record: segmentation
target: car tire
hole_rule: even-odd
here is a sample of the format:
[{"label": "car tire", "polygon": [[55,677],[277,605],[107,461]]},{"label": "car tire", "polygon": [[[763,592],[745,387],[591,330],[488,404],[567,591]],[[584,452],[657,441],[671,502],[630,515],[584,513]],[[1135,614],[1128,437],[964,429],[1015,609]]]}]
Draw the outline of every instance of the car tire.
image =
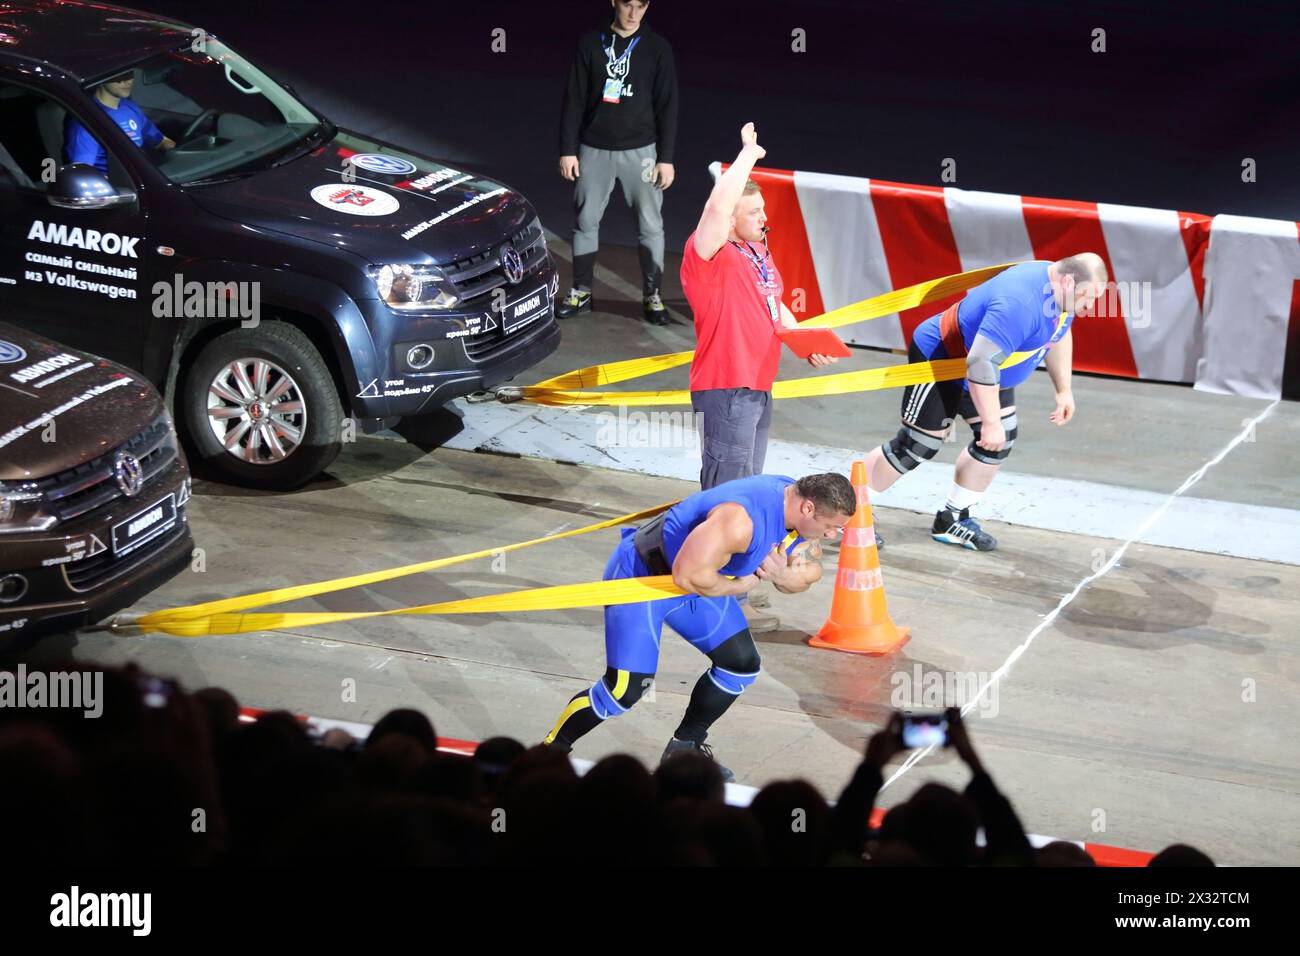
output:
[{"label": "car tire", "polygon": [[272,489],[292,489],[305,484],[329,466],[341,449],[343,408],[328,366],[310,339],[296,327],[283,322],[273,321],[224,333],[204,346],[186,373],[180,396],[184,431],[191,453],[191,465],[207,476],[236,485]]}]

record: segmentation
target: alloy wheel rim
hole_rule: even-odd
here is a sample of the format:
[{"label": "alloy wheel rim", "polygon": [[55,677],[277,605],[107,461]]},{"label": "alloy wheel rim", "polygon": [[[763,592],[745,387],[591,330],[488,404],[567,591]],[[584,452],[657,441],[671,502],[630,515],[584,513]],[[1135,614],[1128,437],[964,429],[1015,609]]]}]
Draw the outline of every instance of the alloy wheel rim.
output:
[{"label": "alloy wheel rim", "polygon": [[278,464],[292,455],[302,442],[307,423],[307,411],[301,388],[287,370],[264,358],[247,357],[233,360],[216,373],[207,389],[207,417],[212,433],[228,454],[248,464],[261,465]]}]

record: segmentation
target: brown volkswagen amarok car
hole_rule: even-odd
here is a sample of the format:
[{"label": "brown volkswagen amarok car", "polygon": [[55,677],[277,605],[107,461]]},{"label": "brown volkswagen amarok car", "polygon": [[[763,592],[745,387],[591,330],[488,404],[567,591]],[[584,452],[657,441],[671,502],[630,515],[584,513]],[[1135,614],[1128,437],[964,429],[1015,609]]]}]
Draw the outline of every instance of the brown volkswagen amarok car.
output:
[{"label": "brown volkswagen amarok car", "polygon": [[191,480],[171,421],[155,388],[139,373],[0,322],[0,649],[27,645],[29,638],[93,623],[129,605],[177,573],[189,561],[193,545],[186,514]]}]

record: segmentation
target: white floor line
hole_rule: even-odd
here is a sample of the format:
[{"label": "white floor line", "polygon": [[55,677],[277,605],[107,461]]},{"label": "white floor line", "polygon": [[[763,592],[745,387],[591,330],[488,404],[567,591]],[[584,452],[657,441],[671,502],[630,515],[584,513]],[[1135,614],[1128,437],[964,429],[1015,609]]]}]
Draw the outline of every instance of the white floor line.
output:
[{"label": "white floor line", "polygon": [[[1037,636],[1052,624],[1064,609],[1088,586],[1105,575],[1117,565],[1129,547],[1160,520],[1175,500],[1199,481],[1209,469],[1220,462],[1239,444],[1252,434],[1255,427],[1272,413],[1279,403],[1276,399],[1244,427],[1242,431],[1217,454],[1193,473],[1152,513],[1135,533],[1122,543],[1109,560],[1097,571],[1081,580],[1030,633],[1023,643],[1014,649],[1001,667],[993,673],[972,700],[963,705],[961,711],[963,718],[973,709],[990,688],[1008,674],[1013,663],[1025,653]],[[907,759],[889,778],[882,787],[882,792],[932,751],[935,747],[931,745],[923,749],[910,753]]]}]

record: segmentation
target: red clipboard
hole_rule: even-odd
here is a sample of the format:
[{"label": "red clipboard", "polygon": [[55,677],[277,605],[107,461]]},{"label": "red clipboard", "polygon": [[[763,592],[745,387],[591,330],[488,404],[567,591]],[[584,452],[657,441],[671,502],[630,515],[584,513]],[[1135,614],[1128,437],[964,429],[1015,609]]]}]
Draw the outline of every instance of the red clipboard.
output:
[{"label": "red clipboard", "polygon": [[776,332],[780,340],[801,359],[807,359],[816,354],[842,358],[851,357],[852,353],[831,329],[823,328],[778,328]]}]

